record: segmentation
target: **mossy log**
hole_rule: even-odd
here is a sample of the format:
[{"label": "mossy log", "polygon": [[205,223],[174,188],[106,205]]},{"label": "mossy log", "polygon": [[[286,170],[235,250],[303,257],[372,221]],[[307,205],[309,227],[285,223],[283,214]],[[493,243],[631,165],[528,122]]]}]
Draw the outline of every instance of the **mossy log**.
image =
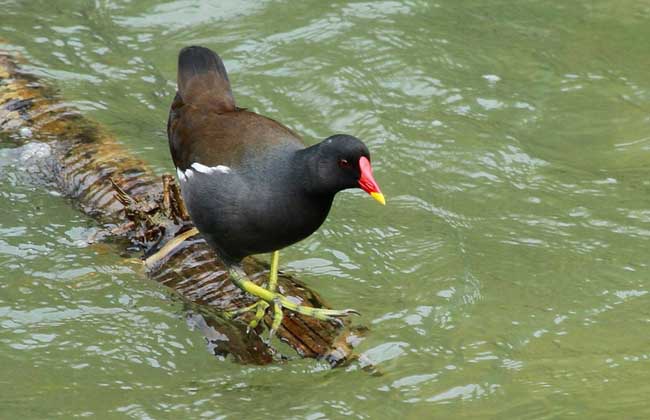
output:
[{"label": "mossy log", "polygon": [[[106,236],[125,238],[124,245],[133,248],[134,244],[142,248],[147,259],[146,272],[149,277],[174,290],[193,305],[194,311],[202,315],[193,318],[218,355],[231,355],[235,360],[245,363],[267,364],[282,357],[261,338],[261,327],[247,332],[247,318],[232,320],[222,315],[224,310],[237,308],[252,303],[251,297],[243,293],[229,281],[227,273],[200,235],[192,236],[185,240],[174,239],[191,229],[178,189],[171,176],[156,177],[146,163],[129,155],[128,151],[102,127],[90,121],[77,111],[62,104],[54,90],[42,84],[35,77],[20,71],[15,58],[0,51],[0,130],[9,141],[37,143],[49,151],[42,159],[31,160],[30,165],[42,166],[41,172],[48,175],[61,191],[76,202],[81,210],[96,219],[105,229]],[[359,328],[352,329],[346,319],[343,323],[324,322],[287,312],[277,335],[301,356],[323,358],[335,366],[350,359],[354,343],[358,342]],[[279,291],[308,305],[326,307],[323,299],[294,277],[281,272],[279,280]],[[251,279],[259,284],[268,281],[268,265],[252,256],[244,261],[244,266]],[[265,322],[270,325],[271,320],[268,314]]]}]

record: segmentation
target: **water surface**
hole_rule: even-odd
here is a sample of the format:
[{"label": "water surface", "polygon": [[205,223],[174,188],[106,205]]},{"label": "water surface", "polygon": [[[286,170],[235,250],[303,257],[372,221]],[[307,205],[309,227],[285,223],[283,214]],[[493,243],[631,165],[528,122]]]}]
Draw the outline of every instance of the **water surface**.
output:
[{"label": "water surface", "polygon": [[268,367],[243,366],[211,356],[200,333],[187,327],[187,305],[163,287],[144,279],[137,262],[120,257],[109,244],[88,244],[97,226],[50,188],[25,184],[6,141],[0,153],[0,418],[44,418],[86,416],[105,418],[344,418],[647,418],[650,414],[650,308],[648,254],[650,239],[650,43],[650,5],[642,0],[549,2],[517,1],[230,1],[2,1],[0,36],[29,61],[28,69],[60,89],[63,98],[112,131],[135,154],[145,158],[159,173],[172,170],[164,131],[167,111],[174,91],[176,53],[184,46],[197,43],[217,50],[225,60],[238,104],[284,122],[312,144],[336,131],[364,138],[372,151],[376,176],[389,201],[383,208],[361,193],[341,193],[326,224],[317,234],[283,252],[281,266],[299,275],[337,307],[355,307],[364,315],[356,321],[372,330],[359,349],[384,374],[371,376],[359,363],[331,371],[324,363],[305,359]]}]

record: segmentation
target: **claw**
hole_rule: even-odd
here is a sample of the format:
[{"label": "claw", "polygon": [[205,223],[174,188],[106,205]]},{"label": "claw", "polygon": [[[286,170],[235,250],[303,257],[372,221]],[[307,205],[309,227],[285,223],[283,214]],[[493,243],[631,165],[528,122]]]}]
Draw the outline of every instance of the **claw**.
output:
[{"label": "claw", "polygon": [[345,315],[351,315],[361,316],[361,313],[356,310],[348,308],[341,311],[345,312]]},{"label": "claw", "polygon": [[339,327],[343,327],[344,325],[343,321],[339,318],[331,318],[330,321],[337,325]]}]

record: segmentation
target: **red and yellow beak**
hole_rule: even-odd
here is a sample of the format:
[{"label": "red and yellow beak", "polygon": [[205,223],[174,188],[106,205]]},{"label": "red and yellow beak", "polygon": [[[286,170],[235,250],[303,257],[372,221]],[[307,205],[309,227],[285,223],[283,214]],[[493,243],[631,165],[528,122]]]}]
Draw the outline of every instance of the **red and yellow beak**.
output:
[{"label": "red and yellow beak", "polygon": [[378,185],[375,180],[372,173],[372,168],[370,162],[366,157],[362,156],[359,160],[359,166],[361,173],[359,181],[358,181],[360,188],[367,192],[373,198],[384,206],[386,202],[384,196],[381,192]]}]

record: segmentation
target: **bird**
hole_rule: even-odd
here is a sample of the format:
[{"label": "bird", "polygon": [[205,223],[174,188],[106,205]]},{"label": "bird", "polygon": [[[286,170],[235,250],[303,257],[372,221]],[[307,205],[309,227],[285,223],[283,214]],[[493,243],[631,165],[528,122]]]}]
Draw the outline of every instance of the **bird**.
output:
[{"label": "bird", "polygon": [[[242,290],[258,298],[252,305],[234,311],[229,315],[238,316],[249,311],[256,311],[249,325],[255,328],[268,309],[272,308],[272,321],[269,333],[271,338],[281,325],[284,309],[322,320],[336,321],[345,316],[359,313],[352,309],[339,310],[309,307],[295,303],[277,291],[277,276],[280,250],[306,238],[316,231],[326,219],[337,191],[359,187],[384,206],[385,198],[374,177],[368,147],[356,137],[345,134],[336,134],[308,147],[297,133],[279,122],[236,105],[226,68],[218,54],[206,47],[190,46],[181,49],[178,58],[177,91],[171,105],[167,126],[169,146],[184,201],[192,222],[225,266],[231,281]],[[272,253],[269,281],[266,287],[257,285],[248,278],[242,267],[242,259],[251,254]]]}]

